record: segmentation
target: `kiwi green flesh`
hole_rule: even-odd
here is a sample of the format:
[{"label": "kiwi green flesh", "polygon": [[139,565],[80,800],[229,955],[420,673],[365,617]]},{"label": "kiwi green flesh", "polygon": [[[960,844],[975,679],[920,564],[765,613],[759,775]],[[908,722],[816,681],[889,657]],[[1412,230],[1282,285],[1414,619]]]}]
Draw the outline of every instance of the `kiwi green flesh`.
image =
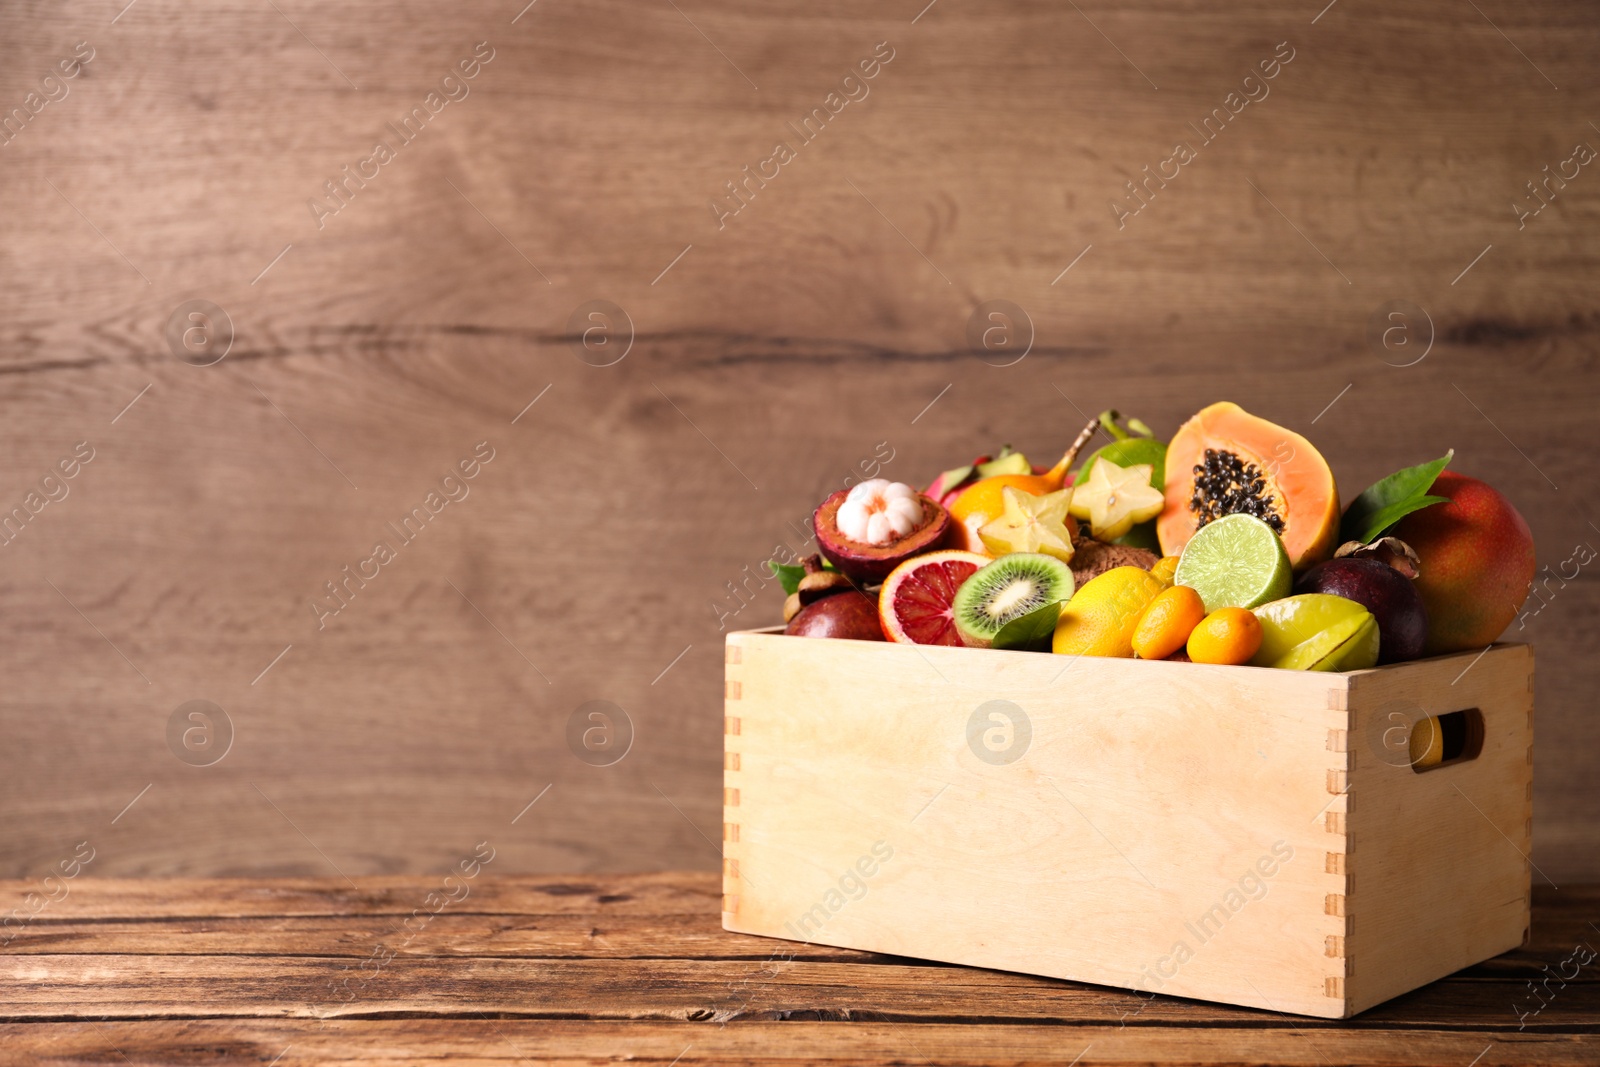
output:
[{"label": "kiwi green flesh", "polygon": [[1005,624],[1047,604],[1067,599],[1073,588],[1072,573],[1064,562],[1042,554],[1014,553],[1003,556],[974,573],[958,590],[953,606],[954,619],[963,641],[973,647],[989,647],[994,637]]}]

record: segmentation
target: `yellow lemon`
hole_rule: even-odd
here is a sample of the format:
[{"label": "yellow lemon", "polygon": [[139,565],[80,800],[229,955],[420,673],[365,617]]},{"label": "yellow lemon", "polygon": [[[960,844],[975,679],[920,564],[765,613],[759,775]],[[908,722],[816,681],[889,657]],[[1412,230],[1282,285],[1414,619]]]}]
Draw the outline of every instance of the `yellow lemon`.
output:
[{"label": "yellow lemon", "polygon": [[1053,638],[1052,649],[1058,654],[1131,658],[1134,654],[1132,639],[1142,615],[1151,602],[1165,587],[1146,570],[1131,565],[1111,569],[1088,582],[1078,590],[1061,612]]}]

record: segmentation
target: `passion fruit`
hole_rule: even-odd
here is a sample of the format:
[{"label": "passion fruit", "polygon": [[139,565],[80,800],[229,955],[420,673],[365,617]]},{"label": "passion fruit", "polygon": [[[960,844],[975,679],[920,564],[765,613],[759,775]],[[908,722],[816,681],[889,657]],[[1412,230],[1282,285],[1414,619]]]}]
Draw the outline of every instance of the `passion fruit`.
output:
[{"label": "passion fruit", "polygon": [[1303,574],[1294,586],[1295,593],[1322,593],[1336,595],[1363,605],[1376,619],[1380,636],[1378,664],[1415,660],[1423,654],[1428,634],[1428,617],[1423,599],[1412,580],[1378,559],[1342,557],[1317,564]]},{"label": "passion fruit", "polygon": [[854,588],[849,579],[837,571],[825,569],[820,555],[814,554],[801,560],[805,573],[798,582],[796,591],[786,599],[784,607],[784,619],[786,624],[805,607],[825,597],[849,590]]},{"label": "passion fruit", "polygon": [[813,524],[819,549],[844,575],[861,583],[880,583],[893,569],[908,558],[943,547],[950,529],[950,515],[938,502],[902,483],[892,483],[884,479],[873,479],[830,495],[814,513]]},{"label": "passion fruit", "polygon": [[784,633],[792,636],[879,641],[886,640],[880,624],[876,600],[858,591],[853,590],[826,597],[805,607],[789,621]]}]

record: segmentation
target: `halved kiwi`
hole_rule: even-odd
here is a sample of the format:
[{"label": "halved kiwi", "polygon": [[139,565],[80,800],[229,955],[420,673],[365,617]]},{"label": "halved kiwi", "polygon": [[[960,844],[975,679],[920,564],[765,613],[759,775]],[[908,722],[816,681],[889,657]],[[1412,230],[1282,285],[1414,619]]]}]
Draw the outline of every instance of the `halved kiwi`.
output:
[{"label": "halved kiwi", "polygon": [[1074,579],[1068,564],[1051,556],[1035,553],[1011,553],[1000,557],[972,574],[961,586],[954,599],[952,611],[957,628],[964,643],[970,647],[989,648],[1001,628],[1013,620],[1051,603],[1069,600],[1074,590]]}]

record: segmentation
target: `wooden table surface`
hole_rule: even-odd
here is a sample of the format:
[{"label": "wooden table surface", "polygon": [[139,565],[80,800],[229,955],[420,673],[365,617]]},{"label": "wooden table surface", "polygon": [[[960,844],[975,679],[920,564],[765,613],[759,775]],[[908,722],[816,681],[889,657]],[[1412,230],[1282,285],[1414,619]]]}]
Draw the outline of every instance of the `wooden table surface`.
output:
[{"label": "wooden table surface", "polygon": [[[1562,964],[1600,941],[1600,886],[1536,890],[1532,944],[1340,1023],[726,933],[719,927],[717,878],[706,873],[496,878],[485,868],[471,878],[368,877],[356,880],[81,880],[50,884],[5,882],[8,897],[32,893],[30,921],[13,921],[0,961],[0,1063],[216,1064],[602,1062],[660,1063],[1141,1063],[1430,1064],[1600,1063],[1600,965]],[[1535,1002],[1528,983],[1549,974],[1548,992]]]}]

